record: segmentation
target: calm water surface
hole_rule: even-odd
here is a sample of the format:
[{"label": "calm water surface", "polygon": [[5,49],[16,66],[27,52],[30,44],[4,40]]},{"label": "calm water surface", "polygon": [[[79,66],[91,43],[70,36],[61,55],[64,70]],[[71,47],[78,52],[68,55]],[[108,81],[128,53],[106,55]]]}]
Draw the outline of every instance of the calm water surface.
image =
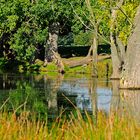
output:
[{"label": "calm water surface", "polygon": [[112,112],[117,112],[121,115],[125,115],[126,113],[132,115],[136,120],[140,122],[140,90],[133,91],[123,90],[119,90],[119,81],[112,81],[105,79],[86,78],[84,75],[79,78],[75,76],[76,77],[65,77],[61,75],[54,77],[50,77],[46,75],[33,75],[11,74],[0,74],[0,107],[5,103],[5,107],[8,111],[15,110],[21,105],[24,105],[16,111],[21,112],[26,105],[26,109],[32,112],[39,113],[43,116],[47,115],[48,118],[56,118],[60,113],[64,109],[66,113],[72,110],[76,107],[82,111],[87,110],[91,114],[95,115],[97,111],[101,111],[108,115]]}]

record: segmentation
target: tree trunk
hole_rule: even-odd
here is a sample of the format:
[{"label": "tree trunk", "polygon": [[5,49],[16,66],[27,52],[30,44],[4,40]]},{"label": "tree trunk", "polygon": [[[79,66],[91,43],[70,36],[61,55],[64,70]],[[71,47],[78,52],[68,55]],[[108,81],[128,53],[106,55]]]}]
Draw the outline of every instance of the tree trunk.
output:
[{"label": "tree trunk", "polygon": [[117,46],[116,45],[116,41],[115,26],[115,22],[117,15],[117,10],[115,9],[113,9],[111,15],[111,21],[110,34],[111,48],[111,53],[112,63],[113,69],[113,73],[111,77],[111,79],[119,79],[120,77],[120,68],[119,70],[120,66],[120,61],[118,55]]},{"label": "tree trunk", "polygon": [[49,27],[49,35],[46,47],[45,48],[45,57],[44,62],[45,60],[44,66],[46,66],[48,62],[50,62],[54,61],[58,67],[59,69],[58,71],[63,73],[64,71],[64,66],[60,57],[58,53],[58,42],[57,44],[58,40],[59,28],[59,23],[57,22],[52,23]]},{"label": "tree trunk", "polygon": [[95,35],[93,39],[93,45],[92,43],[93,47],[93,48],[92,52],[93,50],[92,55],[92,66],[93,64],[92,68],[92,72],[93,70],[92,76],[97,77],[98,73],[97,72],[97,50],[98,46],[97,39],[97,35]]},{"label": "tree trunk", "polygon": [[134,23],[135,27],[128,41],[126,57],[125,65],[124,66],[124,70],[122,74],[121,82],[119,83],[121,83],[120,87],[122,88],[135,89],[140,89],[140,23],[139,25],[140,19],[140,6],[139,6],[136,14]]},{"label": "tree trunk", "polygon": [[126,55],[125,47],[120,39],[116,36],[116,42],[118,46],[119,56],[119,58],[122,64],[121,67],[123,67],[124,62]]},{"label": "tree trunk", "polygon": [[98,27],[96,24],[96,29],[93,30],[95,30],[94,33],[94,34],[91,47],[90,47],[87,57],[88,59],[90,57],[91,58],[92,66],[92,76],[97,77],[98,73],[97,72],[97,57],[98,53],[97,55],[98,43],[98,38],[97,31],[98,33],[97,29]]},{"label": "tree trunk", "polygon": [[[120,75],[122,70],[123,61],[122,58],[124,57],[121,57],[125,54],[122,55],[121,53],[123,53],[122,49],[119,48],[122,47],[122,43],[121,45],[119,41],[119,45],[117,39],[116,26],[116,22],[117,14],[120,7],[121,9],[122,4],[123,6],[124,0],[119,0],[116,5],[116,7],[111,7],[111,19],[110,32],[111,48],[111,55],[112,59],[113,73],[111,77],[111,79],[120,79]],[[111,2],[112,4],[112,1]]]},{"label": "tree trunk", "polygon": [[46,47],[45,48],[45,61],[48,62],[52,62],[54,59],[54,53],[56,53],[58,48],[57,41],[58,41],[59,27],[59,23],[52,23],[49,27],[49,35]]}]

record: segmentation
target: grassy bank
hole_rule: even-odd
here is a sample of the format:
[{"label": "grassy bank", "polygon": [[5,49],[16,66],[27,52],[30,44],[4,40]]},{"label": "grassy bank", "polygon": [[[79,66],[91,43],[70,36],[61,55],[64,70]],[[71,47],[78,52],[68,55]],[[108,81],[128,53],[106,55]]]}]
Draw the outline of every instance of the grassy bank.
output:
[{"label": "grassy bank", "polygon": [[[106,77],[110,77],[112,73],[112,68],[111,59],[105,59],[107,60],[100,61],[97,63],[97,67],[98,75],[99,78]],[[92,74],[92,64],[87,64],[89,65],[78,66],[73,68],[68,68],[66,65],[66,73],[71,74]]]},{"label": "grassy bank", "polygon": [[[84,74],[91,75],[93,70],[92,67],[92,63],[90,64],[86,64],[81,66],[77,66],[72,68],[68,68],[70,67],[64,63],[65,65],[65,69],[66,75],[73,75]],[[112,73],[112,66],[111,59],[104,59],[106,60],[100,61],[98,62],[97,65],[98,76],[99,78],[104,77],[110,77]],[[46,73],[50,75],[55,75],[53,74],[58,73],[58,69],[56,65],[54,64],[56,63],[50,63],[45,67],[41,66],[43,65],[41,61],[37,61],[36,66],[37,64],[39,68],[40,66],[39,71],[41,73]],[[72,62],[83,59],[83,57],[71,57],[73,58],[66,59],[62,59],[64,62],[67,61],[67,63],[70,62]]]},{"label": "grassy bank", "polygon": [[[92,63],[88,64],[85,64],[80,66],[76,66],[72,68],[71,69],[68,65],[68,63],[73,63],[77,61],[81,60],[85,57],[72,57],[68,59],[64,58],[62,60],[64,63],[65,68],[64,68],[66,75],[84,74],[88,74],[88,75],[92,74],[93,69],[92,67]],[[35,62],[35,64],[25,66],[26,70],[29,72],[37,72],[42,74],[47,73],[49,75],[57,75],[58,73],[58,68],[54,62],[48,63],[47,66],[44,66],[44,62],[40,60],[37,59]],[[97,65],[98,76],[99,78],[102,77],[110,77],[112,72],[112,66],[111,59],[105,59],[103,60],[98,62]],[[19,66],[19,70],[20,72],[24,72],[23,66]],[[99,60],[100,59],[105,56],[99,56]]]},{"label": "grassy bank", "polygon": [[71,119],[67,120],[63,118],[64,119],[58,119],[53,123],[51,127],[48,127],[47,122],[37,121],[33,119],[29,119],[28,117],[30,113],[28,112],[24,112],[18,117],[17,118],[14,114],[0,113],[0,139],[3,140],[110,140],[120,140],[118,139],[125,140],[140,139],[140,126],[130,117],[129,116],[121,117],[118,116],[113,114],[108,117],[103,114],[103,113],[99,112],[97,115],[97,121],[93,120],[87,113],[86,116],[83,120],[83,118],[79,111],[77,111],[77,115],[75,115],[71,114],[69,118]]}]

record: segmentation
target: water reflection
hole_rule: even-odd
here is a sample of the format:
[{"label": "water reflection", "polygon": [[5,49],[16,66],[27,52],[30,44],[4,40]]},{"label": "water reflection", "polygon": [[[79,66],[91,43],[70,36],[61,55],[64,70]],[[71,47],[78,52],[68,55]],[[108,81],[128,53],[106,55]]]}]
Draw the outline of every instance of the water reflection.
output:
[{"label": "water reflection", "polygon": [[127,114],[133,117],[140,123],[140,91],[138,90],[121,90],[120,93],[120,99],[121,97],[120,101],[120,105],[119,108],[122,113],[122,115],[126,116],[125,115]]},{"label": "water reflection", "polygon": [[17,109],[20,105],[26,102],[25,106],[21,107],[18,111],[21,112],[24,107],[26,106],[26,109],[32,112],[41,114],[43,118],[46,114],[48,118],[56,118],[60,113],[64,109],[66,113],[72,110],[76,107],[82,111],[87,110],[91,114],[97,117],[97,111],[102,111],[109,115],[112,111],[119,112],[121,116],[126,114],[124,113],[128,113],[133,116],[139,121],[140,111],[140,91],[129,91],[119,90],[119,81],[110,81],[105,79],[85,78],[75,78],[77,77],[71,78],[65,78],[62,74],[55,77],[50,77],[46,75],[24,75],[6,74],[2,74],[0,77],[0,107],[9,96],[10,98],[5,108],[9,111]]}]

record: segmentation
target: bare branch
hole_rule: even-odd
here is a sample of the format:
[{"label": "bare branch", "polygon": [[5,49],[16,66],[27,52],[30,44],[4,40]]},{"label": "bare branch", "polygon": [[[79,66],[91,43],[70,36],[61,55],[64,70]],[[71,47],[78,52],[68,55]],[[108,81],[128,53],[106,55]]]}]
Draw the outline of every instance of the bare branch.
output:
[{"label": "bare branch", "polygon": [[[92,24],[94,28],[94,29],[92,29],[86,25],[82,19],[76,12],[74,9],[73,5],[72,4],[71,2],[70,4],[77,18],[79,19],[83,26],[84,26],[88,29],[93,32],[96,30],[94,30],[95,28],[96,27],[95,24],[97,24],[93,22],[89,19]],[[110,41],[109,41],[98,32],[97,31],[97,35],[106,42],[106,43],[111,44]],[[85,13],[83,12],[86,17],[87,17]]]},{"label": "bare branch", "polygon": [[124,17],[125,15],[127,19],[131,26],[133,27],[134,25],[130,18],[128,17],[124,10],[120,7],[117,8],[122,12],[123,15],[124,13]]}]

